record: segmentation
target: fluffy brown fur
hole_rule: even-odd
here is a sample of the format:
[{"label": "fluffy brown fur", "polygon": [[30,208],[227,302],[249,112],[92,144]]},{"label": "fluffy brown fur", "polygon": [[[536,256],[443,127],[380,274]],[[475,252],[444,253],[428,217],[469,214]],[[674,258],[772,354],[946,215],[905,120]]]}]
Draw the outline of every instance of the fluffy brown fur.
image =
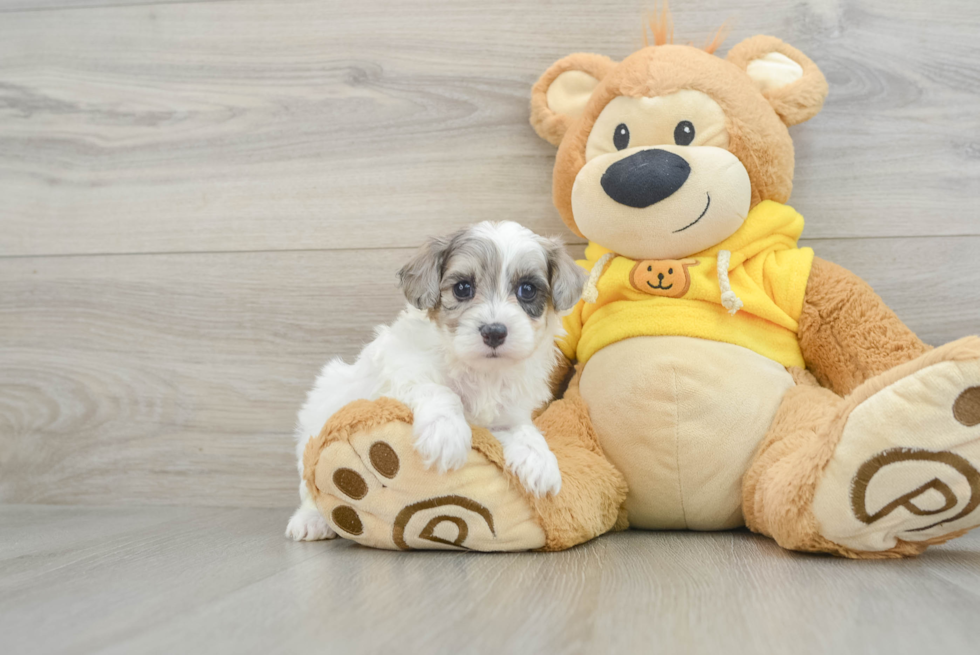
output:
[{"label": "fluffy brown fur", "polygon": [[928,351],[929,347],[920,340],[864,281],[842,267],[815,257],[808,283],[799,329],[800,343],[807,366],[821,384],[841,395],[848,394],[861,383],[898,365],[912,360]]}]

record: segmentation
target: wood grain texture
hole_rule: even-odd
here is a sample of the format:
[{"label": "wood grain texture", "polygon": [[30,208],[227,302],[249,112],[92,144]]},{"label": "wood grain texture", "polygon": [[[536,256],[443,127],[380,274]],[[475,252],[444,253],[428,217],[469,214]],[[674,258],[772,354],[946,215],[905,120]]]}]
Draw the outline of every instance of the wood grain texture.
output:
[{"label": "wood grain texture", "polygon": [[[271,507],[293,503],[297,485],[291,433],[297,411],[318,369],[330,356],[354,356],[371,337],[372,326],[391,320],[404,302],[394,283],[395,272],[413,251],[397,250],[0,258],[0,450],[0,501],[56,503],[143,503]],[[867,280],[927,343],[939,344],[977,332],[980,325],[980,268],[975,263],[980,237],[808,240],[819,255],[850,268]],[[951,276],[944,262],[953,262],[959,273]]]},{"label": "wood grain texture", "polygon": [[[613,0],[580,0],[564,3],[499,2],[244,0],[6,12],[0,28],[0,254],[12,255],[400,247],[478,219],[515,218],[538,231],[564,233],[549,198],[553,149],[536,138],[527,123],[530,84],[556,58],[583,49],[622,58],[638,45],[642,7]],[[689,0],[674,7],[679,39],[702,42],[727,18],[735,26],[727,45],[758,32],[776,34],[807,52],[824,69],[832,86],[824,113],[794,130],[799,158],[794,203],[810,220],[809,236],[821,238],[980,234],[980,68],[980,4],[970,0],[807,0],[796,2]]]},{"label": "wood grain texture", "polygon": [[185,4],[197,2],[225,2],[234,0],[0,0],[0,13],[15,12],[27,12],[69,10],[76,10],[99,7],[145,6],[167,4]]},{"label": "wood grain texture", "polygon": [[539,554],[394,553],[365,549],[348,542],[291,543],[280,535],[287,510],[218,510],[158,508],[68,508],[33,506],[1,508],[0,557],[0,628],[6,651],[21,654],[121,653],[477,653],[795,653],[975,653],[980,634],[980,534],[975,533],[909,561],[858,562],[788,553],[767,539],[746,533],[633,532],[608,535],[567,552]]},{"label": "wood grain texture", "polygon": [[0,498],[36,502],[146,502],[270,506],[291,502],[297,484],[291,435],[296,413],[319,367],[332,355],[355,355],[371,337],[371,326],[391,320],[404,302],[394,283],[394,272],[411,250],[370,252],[272,253],[0,259],[0,362]]}]

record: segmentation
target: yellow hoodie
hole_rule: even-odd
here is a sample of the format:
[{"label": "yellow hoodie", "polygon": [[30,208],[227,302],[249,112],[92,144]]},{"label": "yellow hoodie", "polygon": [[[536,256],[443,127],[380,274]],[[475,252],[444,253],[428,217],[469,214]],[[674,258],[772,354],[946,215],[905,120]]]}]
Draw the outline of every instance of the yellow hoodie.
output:
[{"label": "yellow hoodie", "polygon": [[[734,344],[747,348],[787,366],[805,366],[796,334],[814,251],[797,245],[804,223],[802,216],[789,206],[765,200],[752,209],[739,230],[719,244],[681,260],[630,260],[591,242],[585,252],[586,260],[577,262],[589,272],[601,259],[604,266],[595,285],[595,302],[581,301],[563,321],[567,335],[558,341],[565,356],[583,363],[605,346],[635,336],[689,336]],[[723,272],[717,269],[720,256],[732,290],[742,303],[722,305]],[[728,266],[724,266],[726,251],[731,253]]]}]

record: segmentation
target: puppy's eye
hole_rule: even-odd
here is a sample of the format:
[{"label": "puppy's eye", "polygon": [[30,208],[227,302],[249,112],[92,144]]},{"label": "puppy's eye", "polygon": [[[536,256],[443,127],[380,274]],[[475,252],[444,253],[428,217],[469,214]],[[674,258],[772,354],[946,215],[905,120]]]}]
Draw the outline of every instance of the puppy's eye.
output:
[{"label": "puppy's eye", "polygon": [[516,293],[517,297],[522,301],[528,302],[533,300],[537,294],[537,289],[533,284],[527,283],[523,283],[518,286]]},{"label": "puppy's eye", "polygon": [[453,287],[453,295],[458,300],[467,300],[472,298],[474,292],[472,283],[468,281],[459,281]]},{"label": "puppy's eye", "polygon": [[693,142],[695,135],[695,128],[691,122],[685,120],[677,124],[674,131],[674,135],[675,143],[680,146],[686,146]]},{"label": "puppy's eye", "polygon": [[615,129],[613,139],[615,147],[619,150],[623,150],[629,145],[630,135],[629,130],[625,124],[619,124]]}]

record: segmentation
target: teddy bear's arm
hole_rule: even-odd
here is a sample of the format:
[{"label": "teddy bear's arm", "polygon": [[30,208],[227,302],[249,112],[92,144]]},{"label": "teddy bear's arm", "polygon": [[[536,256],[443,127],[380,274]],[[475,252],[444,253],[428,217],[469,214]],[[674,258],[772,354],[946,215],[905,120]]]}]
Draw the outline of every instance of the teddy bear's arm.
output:
[{"label": "teddy bear's arm", "polygon": [[557,363],[550,377],[549,382],[553,400],[559,399],[563,397],[571,379],[575,372],[574,362],[567,358],[561,350],[556,347],[557,352],[556,355]]},{"label": "teddy bear's arm", "polygon": [[807,367],[823,385],[840,395],[846,395],[867,379],[914,358],[930,349],[903,323],[866,282],[842,267],[818,258],[814,258],[799,322],[799,340]]}]

